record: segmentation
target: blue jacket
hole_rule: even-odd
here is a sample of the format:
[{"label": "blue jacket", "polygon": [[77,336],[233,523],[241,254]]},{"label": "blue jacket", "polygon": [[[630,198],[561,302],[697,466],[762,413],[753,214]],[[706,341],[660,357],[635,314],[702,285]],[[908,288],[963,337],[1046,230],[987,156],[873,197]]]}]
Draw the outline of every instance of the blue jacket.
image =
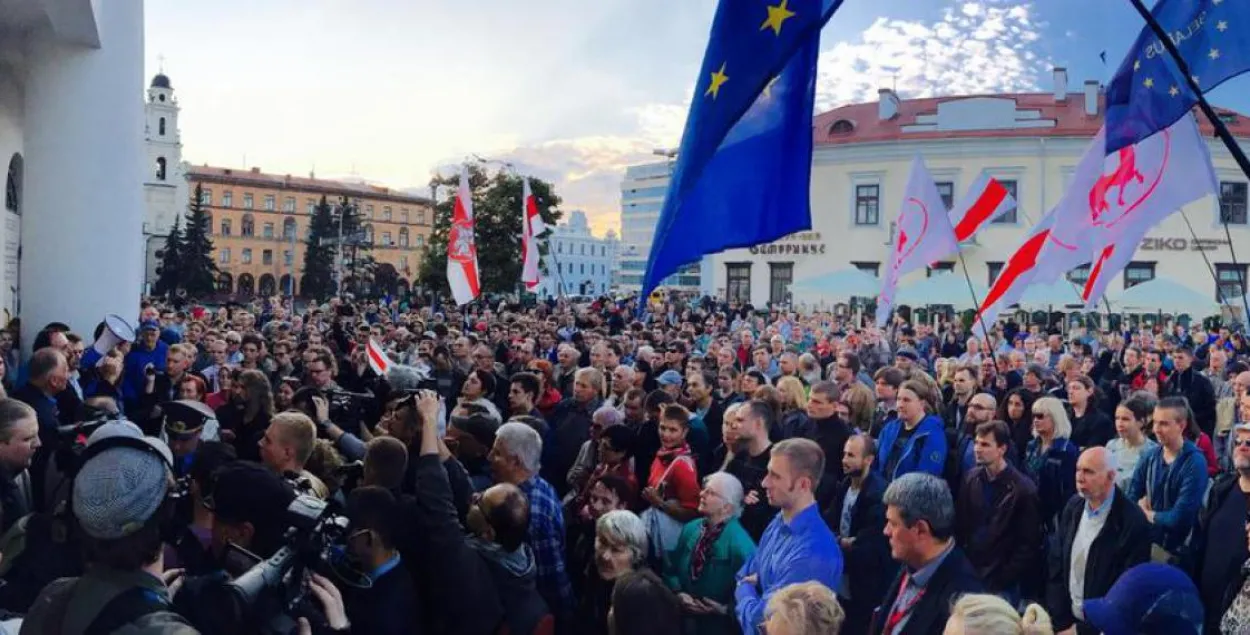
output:
[{"label": "blue jacket", "polygon": [[1190,441],[1186,440],[1180,452],[1170,469],[1165,470],[1162,445],[1147,451],[1138,462],[1128,491],[1129,499],[1135,502],[1148,496],[1154,515],[1151,531],[1152,542],[1174,553],[1182,547],[1197,519],[1208,485],[1207,462],[1199,449]]},{"label": "blue jacket", "polygon": [[[1038,517],[1048,532],[1055,529],[1058,518],[1067,503],[1075,493],[1075,484],[1076,464],[1079,457],[1079,448],[1067,438],[1055,438],[1046,452],[1044,458],[1038,456],[1041,440],[1034,436],[1027,446],[1023,470],[1035,483],[1039,500]],[[1036,472],[1032,467],[1039,458],[1042,462]]]},{"label": "blue jacket", "polygon": [[883,475],[889,482],[902,475],[914,472],[923,472],[942,477],[948,450],[944,426],[941,417],[932,414],[925,417],[918,425],[904,447],[902,456],[898,459],[892,474],[884,473],[896,440],[903,426],[902,420],[896,417],[885,424],[878,440],[878,455],[873,468]]},{"label": "blue jacket", "polygon": [[143,392],[146,381],[144,369],[147,364],[151,363],[157,372],[163,372],[166,367],[167,356],[169,346],[163,341],[157,340],[155,347],[150,351],[142,350],[142,346],[136,343],[127,354],[124,360],[124,366],[121,381],[121,388],[124,399],[131,401],[137,400]]},{"label": "blue jacket", "polygon": [[[843,558],[835,535],[823,519],[816,503],[796,515],[788,525],[779,511],[766,529],[755,552],[737,574],[735,613],[744,633],[756,633],[760,624],[764,622],[766,606],[773,593],[790,584],[811,581],[819,582],[835,592],[839,590],[843,569]],[[743,577],[758,575],[757,583],[743,582]]]}]

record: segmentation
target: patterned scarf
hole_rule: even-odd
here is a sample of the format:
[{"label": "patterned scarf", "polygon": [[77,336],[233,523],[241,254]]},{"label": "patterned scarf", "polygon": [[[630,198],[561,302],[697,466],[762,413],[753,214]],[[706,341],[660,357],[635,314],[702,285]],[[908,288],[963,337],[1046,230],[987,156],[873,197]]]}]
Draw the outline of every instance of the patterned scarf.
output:
[{"label": "patterned scarf", "polygon": [[705,520],[701,528],[699,536],[695,544],[690,563],[691,582],[697,581],[704,571],[712,547],[719,538],[729,522],[725,521],[715,525]]}]

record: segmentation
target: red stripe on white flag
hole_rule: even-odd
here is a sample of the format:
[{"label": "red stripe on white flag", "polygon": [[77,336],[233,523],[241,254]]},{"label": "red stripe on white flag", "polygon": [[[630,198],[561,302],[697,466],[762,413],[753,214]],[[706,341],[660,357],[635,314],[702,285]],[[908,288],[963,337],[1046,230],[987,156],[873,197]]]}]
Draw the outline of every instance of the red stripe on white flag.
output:
[{"label": "red stripe on white flag", "polygon": [[380,376],[385,377],[392,366],[392,362],[389,359],[384,350],[374,339],[370,338],[366,345],[366,356],[369,366]]},{"label": "red stripe on white flag", "polygon": [[986,225],[1016,207],[1016,202],[1008,190],[997,180],[984,174],[982,174],[952,211],[951,218],[955,225],[956,239],[961,242],[970,238]]}]

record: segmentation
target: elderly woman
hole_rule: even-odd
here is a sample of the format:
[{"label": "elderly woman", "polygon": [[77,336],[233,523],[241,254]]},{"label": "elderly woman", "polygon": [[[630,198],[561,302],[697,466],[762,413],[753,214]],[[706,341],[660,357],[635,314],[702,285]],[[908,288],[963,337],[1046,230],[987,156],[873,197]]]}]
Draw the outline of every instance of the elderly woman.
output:
[{"label": "elderly woman", "polygon": [[1053,631],[1051,619],[1045,610],[1037,604],[1028,604],[1022,617],[1014,607],[1005,600],[997,596],[984,594],[968,594],[959,598],[952,608],[944,631],[945,635],[1051,635]]},{"label": "elderly woman", "polygon": [[1076,464],[1079,453],[1076,444],[1070,441],[1072,427],[1062,402],[1053,397],[1043,397],[1034,402],[1032,408],[1034,438],[1029,443],[1026,450],[1024,464],[1025,472],[1037,486],[1039,501],[1039,517],[1048,535],[1054,527],[1058,516],[1067,502],[1075,493]]},{"label": "elderly woman", "polygon": [[577,633],[596,634],[608,634],[608,616],[614,584],[617,579],[632,572],[644,569],[648,548],[647,528],[638,516],[627,510],[614,510],[604,514],[595,522],[595,541],[593,562],[586,573],[586,580],[577,611]]},{"label": "elderly woman", "polygon": [[573,466],[568,470],[567,477],[571,496],[578,496],[591,481],[591,475],[599,465],[599,445],[604,431],[609,428],[621,425],[623,421],[623,415],[621,411],[609,405],[605,405],[593,412],[591,423],[589,427],[590,438],[582,444]]},{"label": "elderly woman", "polygon": [[822,635],[840,632],[846,615],[832,590],[817,582],[792,583],[782,588],[772,595],[767,604],[766,611],[767,618],[761,630],[768,635]]},{"label": "elderly woman", "polygon": [[715,472],[707,478],[699,499],[698,511],[701,517],[686,524],[675,548],[666,556],[664,570],[666,582],[678,595],[686,621],[685,634],[708,635],[737,632],[737,625],[732,608],[736,573],[755,551],[755,545],[738,520],[743,502],[743,487],[737,478],[726,472]]}]

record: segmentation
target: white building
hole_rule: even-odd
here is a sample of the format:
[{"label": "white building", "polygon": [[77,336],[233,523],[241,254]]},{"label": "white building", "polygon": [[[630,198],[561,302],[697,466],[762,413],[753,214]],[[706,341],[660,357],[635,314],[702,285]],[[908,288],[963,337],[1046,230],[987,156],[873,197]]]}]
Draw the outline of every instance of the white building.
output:
[{"label": "white building", "polygon": [[594,296],[607,293],[611,289],[612,276],[619,250],[619,243],[615,231],[609,230],[603,238],[594,237],[583,211],[571,211],[566,220],[555,227],[547,237],[548,253],[544,257],[545,273],[535,292],[539,298],[556,297],[562,295],[579,295]]},{"label": "white building", "polygon": [[[1068,93],[1066,71],[1056,68],[1054,90],[1049,93],[984,95],[902,100],[891,90],[882,89],[879,102],[849,105],[818,115],[814,121],[817,136],[811,183],[813,229],[769,244],[716,254],[712,268],[716,295],[750,301],[757,306],[788,300],[791,283],[852,266],[879,276],[893,240],[893,219],[897,216],[913,156],[922,155],[949,206],[984,170],[1002,182],[1016,195],[1018,209],[982,231],[961,249],[972,279],[988,287],[1031,226],[1059,201],[1084,150],[1101,125],[1104,113],[1103,96],[1097,82],[1086,82],[1081,92]],[[1198,201],[1184,208],[1197,236],[1196,242],[1179,213],[1171,216],[1150,233],[1130,265],[1107,290],[1109,296],[1137,283],[1163,275],[1216,299],[1216,285],[1199,251],[1209,257],[1227,294],[1242,295],[1238,279],[1250,257],[1250,227],[1247,223],[1247,180],[1208,125],[1203,125],[1223,195]],[[1232,133],[1250,145],[1250,120],[1236,112],[1220,111]],[[1239,265],[1234,264],[1220,218],[1227,218]],[[1083,282],[1089,273],[1087,266],[1070,272],[1069,279]],[[927,275],[920,270],[899,281],[902,287]],[[957,263],[954,259],[937,264],[933,270],[951,270]],[[805,304],[809,298],[793,297],[794,304]]]},{"label": "white building", "polygon": [[[621,187],[621,251],[618,274],[615,280],[615,287],[624,292],[638,292],[641,288],[654,236],[673,168],[671,160],[628,167]],[[706,256],[701,262],[686,266],[664,280],[662,284],[667,288],[693,293],[710,294],[712,290],[711,279],[705,274],[712,260]]]},{"label": "white building", "polygon": [[4,220],[0,233],[5,259],[0,303],[8,317],[21,312],[24,342],[30,342],[41,327],[51,321],[67,322],[76,332],[89,334],[106,313],[134,317],[143,277],[143,184],[148,164],[143,150],[143,108],[136,96],[142,94],[144,53],[143,0],[1,0],[0,5],[0,165],[6,166]]},{"label": "white building", "polygon": [[145,206],[143,232],[146,249],[145,287],[149,290],[156,280],[156,269],[160,260],[157,256],[176,221],[185,214],[190,199],[186,175],[187,165],[182,162],[182,146],[178,121],[180,109],[169,77],[162,72],[151,79],[147,93],[144,136],[148,169],[143,185]]}]

